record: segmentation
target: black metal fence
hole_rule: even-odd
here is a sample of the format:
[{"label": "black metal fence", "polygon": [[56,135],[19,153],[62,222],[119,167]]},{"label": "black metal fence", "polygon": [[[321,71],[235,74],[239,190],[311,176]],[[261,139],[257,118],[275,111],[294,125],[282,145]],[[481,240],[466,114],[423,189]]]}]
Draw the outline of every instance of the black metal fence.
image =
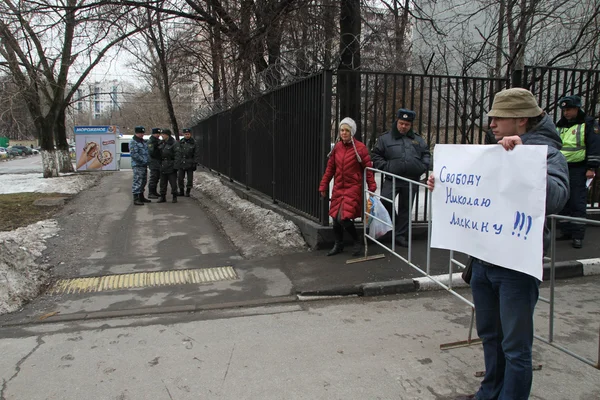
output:
[{"label": "black metal fence", "polygon": [[[321,200],[318,194],[318,185],[326,164],[326,156],[337,137],[337,122],[349,115],[340,115],[341,103],[338,93],[349,93],[349,88],[339,88],[341,81],[356,84],[356,79],[340,79],[341,74],[358,74],[360,91],[343,109],[353,109],[362,141],[372,150],[378,136],[389,129],[398,108],[408,108],[416,111],[417,117],[414,127],[426,140],[431,149],[437,143],[482,144],[488,127],[488,113],[495,93],[510,86],[509,80],[492,78],[349,71],[325,71],[205,119],[193,128],[194,135],[202,144],[202,164],[250,188],[270,196],[274,201],[324,225],[329,223],[327,203]],[[568,94],[577,94],[586,99],[585,106],[589,115],[597,115],[599,95],[600,71],[589,71],[541,67],[527,67],[523,74],[523,85],[535,93],[542,108],[557,117],[557,99]],[[426,221],[424,198],[418,195],[413,218],[417,223]]]},{"label": "black metal fence", "polygon": [[600,109],[600,70],[593,70],[571,69],[552,67],[526,66],[523,76],[523,84],[522,86],[530,90],[536,95],[538,102],[546,112],[554,116],[556,122],[560,116],[560,112],[558,101],[561,98],[568,95],[577,95],[582,97],[583,101],[583,108],[587,115],[594,116],[598,116]]},{"label": "black metal fence", "polygon": [[325,167],[326,156],[330,150],[329,135],[331,120],[331,72],[325,72],[278,89],[226,111],[212,116],[202,121],[192,129],[193,134],[202,144],[202,164],[228,177],[232,180],[270,196],[275,202],[293,209],[297,213],[324,224],[328,223],[328,206],[318,195],[318,186]]},{"label": "black metal fence", "polygon": [[[535,94],[541,107],[549,114],[553,116],[555,124],[560,118],[561,113],[558,103],[559,98],[569,95],[579,95],[583,101],[583,108],[588,116],[598,117],[600,113],[600,70],[571,69],[554,67],[526,66],[523,76],[523,85]],[[588,207],[595,209],[600,208],[600,180],[597,176],[592,184],[588,199]]]},{"label": "black metal fence", "polygon": [[[390,129],[399,108],[407,108],[415,111],[418,115],[413,128],[425,139],[431,150],[436,143],[483,144],[488,124],[487,113],[491,106],[494,94],[498,91],[508,87],[509,81],[505,79],[451,76],[372,72],[360,72],[361,85],[360,116],[357,121],[362,137],[368,148],[372,149],[378,136]],[[417,192],[413,218],[414,222],[426,222],[427,197]],[[339,98],[334,96],[335,121],[341,120],[346,115],[339,115]],[[337,134],[337,129],[332,129],[331,136],[333,142]],[[353,73],[357,72],[338,71],[337,75]]]}]

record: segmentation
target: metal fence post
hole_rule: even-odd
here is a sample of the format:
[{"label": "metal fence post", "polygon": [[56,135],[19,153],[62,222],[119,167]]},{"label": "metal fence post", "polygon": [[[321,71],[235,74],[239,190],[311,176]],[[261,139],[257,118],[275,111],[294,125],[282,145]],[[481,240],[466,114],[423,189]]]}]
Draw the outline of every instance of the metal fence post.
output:
[{"label": "metal fence post", "polygon": [[276,160],[277,156],[276,145],[277,134],[276,129],[276,122],[277,114],[275,108],[275,103],[274,99],[275,95],[271,94],[270,105],[272,113],[271,127],[272,129],[272,200],[275,205],[277,203],[276,192],[276,167],[277,165]]},{"label": "metal fence post", "polygon": [[[331,146],[331,135],[330,131],[331,121],[332,93],[332,71],[328,70],[322,73],[322,77],[323,79],[321,92],[322,104],[321,138],[321,154],[320,177],[325,173],[327,162],[327,154],[329,153]],[[322,226],[329,226],[329,207],[328,196],[325,198],[321,198],[321,212],[320,221]]]}]

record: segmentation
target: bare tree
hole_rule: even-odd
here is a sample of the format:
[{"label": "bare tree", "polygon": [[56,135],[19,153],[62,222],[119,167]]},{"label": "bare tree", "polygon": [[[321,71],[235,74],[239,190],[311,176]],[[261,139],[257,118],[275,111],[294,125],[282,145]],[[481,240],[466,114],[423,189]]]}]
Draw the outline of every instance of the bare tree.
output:
[{"label": "bare tree", "polygon": [[434,12],[437,16],[436,25],[442,27],[445,40],[441,40],[440,33],[434,32],[429,24],[416,22],[417,30],[416,43],[425,43],[417,49],[420,54],[432,54],[432,48],[437,55],[436,67],[454,74],[461,72],[471,75],[476,74],[482,76],[490,74],[496,77],[513,77],[517,82],[525,64],[574,66],[592,69],[596,65],[593,60],[598,39],[597,30],[600,7],[599,0],[585,0],[576,4],[565,0],[501,0],[497,2],[456,0],[421,2],[422,7],[430,13]]},{"label": "bare tree", "polygon": [[[23,93],[23,97],[36,128],[42,149],[44,177],[55,177],[60,172],[73,172],[66,139],[65,122],[66,110],[75,92],[90,72],[100,61],[107,51],[127,37],[139,31],[139,27],[132,27],[128,21],[136,16],[135,10],[124,7],[104,6],[94,2],[67,0],[58,3],[51,0],[35,1],[24,0],[18,3],[8,0],[4,0],[0,6],[3,17],[0,21],[0,64]],[[79,78],[69,86],[69,77],[75,64],[80,68]]]},{"label": "bare tree", "polygon": [[2,76],[0,79],[0,90],[2,94],[0,97],[0,136],[4,136],[10,139],[30,139],[35,137],[36,131],[32,120],[29,114],[25,103],[18,87],[12,82],[8,76]]}]

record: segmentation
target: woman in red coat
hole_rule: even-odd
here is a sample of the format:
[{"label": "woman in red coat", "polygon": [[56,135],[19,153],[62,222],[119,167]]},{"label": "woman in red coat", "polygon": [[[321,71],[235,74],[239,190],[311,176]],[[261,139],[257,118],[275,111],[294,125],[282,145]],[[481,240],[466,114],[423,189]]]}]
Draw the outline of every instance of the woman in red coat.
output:
[{"label": "woman in red coat", "polygon": [[[331,199],[329,215],[333,218],[333,228],[335,236],[335,245],[327,255],[331,256],[342,252],[344,247],[343,240],[343,232],[344,228],[350,235],[354,242],[352,256],[359,256],[362,251],[362,245],[352,219],[362,216],[363,206],[363,194],[362,189],[364,169],[373,166],[370,156],[366,147],[363,143],[353,138],[356,131],[356,122],[350,118],[344,118],[340,123],[340,141],[336,143],[330,155],[325,173],[321,181],[319,188],[322,197],[327,198],[330,180],[334,177],[334,185]],[[370,191],[376,191],[376,185],[372,171],[367,172],[367,184]]]}]

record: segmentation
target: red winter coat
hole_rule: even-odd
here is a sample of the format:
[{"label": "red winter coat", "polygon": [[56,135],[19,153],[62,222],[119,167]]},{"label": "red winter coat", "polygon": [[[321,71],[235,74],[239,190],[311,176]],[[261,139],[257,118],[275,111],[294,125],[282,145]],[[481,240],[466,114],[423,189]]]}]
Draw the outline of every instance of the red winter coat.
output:
[{"label": "red winter coat", "polygon": [[[363,195],[362,188],[364,168],[373,166],[370,156],[366,147],[362,142],[354,139],[354,143],[362,161],[362,166],[358,161],[353,146],[351,142],[346,144],[340,140],[335,146],[329,158],[326,170],[319,187],[320,192],[329,191],[329,183],[334,176],[334,185],[331,199],[329,215],[336,220],[341,206],[341,219],[353,219],[362,216],[363,204]],[[367,181],[368,189],[374,192],[377,186],[372,171],[368,171],[367,176]]]}]

